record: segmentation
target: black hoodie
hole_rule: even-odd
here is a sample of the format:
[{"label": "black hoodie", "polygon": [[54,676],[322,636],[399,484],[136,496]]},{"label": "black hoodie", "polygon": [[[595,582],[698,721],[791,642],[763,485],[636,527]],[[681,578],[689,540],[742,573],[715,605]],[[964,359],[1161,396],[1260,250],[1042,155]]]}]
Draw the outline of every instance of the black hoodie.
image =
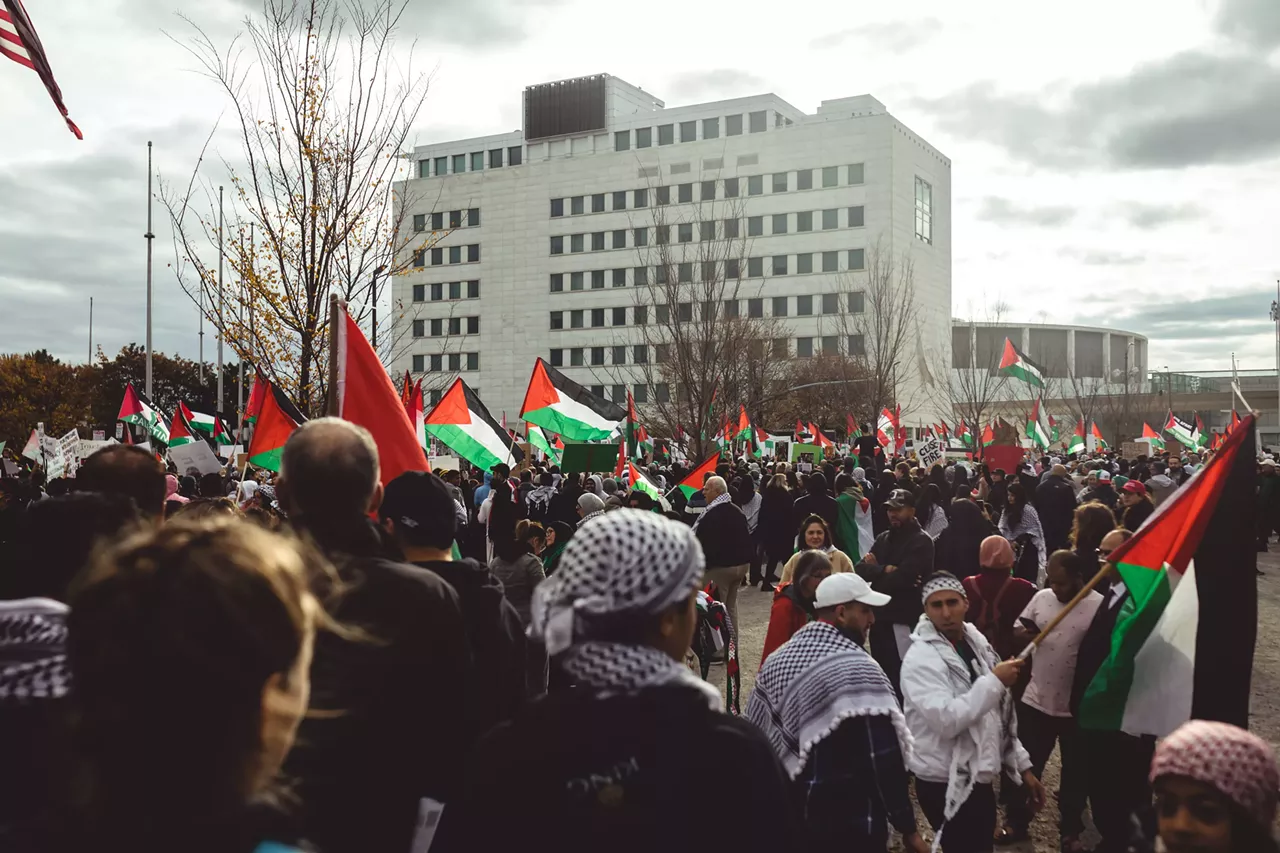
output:
[{"label": "black hoodie", "polygon": [[506,599],[502,584],[489,568],[469,559],[457,561],[434,561],[414,562],[416,566],[430,570],[445,580],[459,596],[473,663],[471,687],[468,691],[468,717],[476,737],[513,716],[525,700],[525,639],[522,622],[514,606]]}]

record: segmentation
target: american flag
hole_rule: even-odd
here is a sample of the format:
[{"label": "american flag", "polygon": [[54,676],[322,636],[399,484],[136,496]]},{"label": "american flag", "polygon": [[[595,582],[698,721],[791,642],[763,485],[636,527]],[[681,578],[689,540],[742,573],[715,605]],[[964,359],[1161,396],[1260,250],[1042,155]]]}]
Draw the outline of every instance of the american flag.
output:
[{"label": "american flag", "polygon": [[72,133],[79,139],[83,139],[81,131],[70,119],[59,88],[54,78],[42,45],[20,0],[0,0],[0,54],[35,71],[41,79]]}]

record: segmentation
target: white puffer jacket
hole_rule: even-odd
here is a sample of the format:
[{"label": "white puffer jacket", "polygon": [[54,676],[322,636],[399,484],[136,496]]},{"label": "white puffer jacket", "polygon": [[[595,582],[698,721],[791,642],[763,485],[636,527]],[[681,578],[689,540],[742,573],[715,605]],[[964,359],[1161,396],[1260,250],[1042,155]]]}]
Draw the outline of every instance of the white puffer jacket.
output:
[{"label": "white puffer jacket", "polygon": [[1023,772],[1031,767],[1029,755],[1016,738],[1016,726],[1010,713],[1005,734],[1000,703],[1008,691],[991,670],[1000,661],[987,640],[972,624],[965,623],[966,637],[985,673],[971,684],[967,667],[948,639],[939,633],[926,616],[921,616],[902,664],[901,679],[906,722],[916,744],[908,767],[918,778],[964,789],[961,803],[974,783],[993,782],[1003,763],[1019,783]]}]

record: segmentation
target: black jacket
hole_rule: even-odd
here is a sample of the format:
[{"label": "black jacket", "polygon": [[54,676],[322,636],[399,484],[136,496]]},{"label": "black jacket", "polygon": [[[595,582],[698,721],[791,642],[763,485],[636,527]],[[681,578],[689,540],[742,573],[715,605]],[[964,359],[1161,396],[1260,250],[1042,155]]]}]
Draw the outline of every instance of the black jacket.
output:
[{"label": "black jacket", "polygon": [[1086,490],[1080,495],[1080,504],[1096,501],[1116,511],[1118,496],[1109,480],[1107,482],[1099,483],[1095,488]]},{"label": "black jacket", "polygon": [[1119,614],[1125,602],[1130,596],[1128,590],[1115,596],[1109,588],[1104,594],[1104,598],[1082,639],[1078,653],[1069,707],[1073,716],[1078,716],[1079,705],[1089,685],[1111,652],[1113,631]]},{"label": "black jacket", "polygon": [[[864,561],[855,566],[856,572],[870,583],[873,589],[892,596],[892,601],[877,612],[877,621],[914,626],[922,612],[920,589],[923,581],[934,569],[934,542],[923,530],[915,519],[898,528],[891,528],[877,537],[871,551],[877,561],[873,566]],[[892,572],[884,572],[889,564],[898,567]]]},{"label": "black jacket", "polygon": [[472,663],[472,685],[468,692],[468,717],[477,738],[497,724],[512,718],[525,699],[525,659],[526,641],[522,622],[514,606],[506,599],[503,586],[489,568],[472,560],[419,562],[414,564],[435,573],[445,580],[459,596]]},{"label": "black jacket", "polygon": [[1064,478],[1050,475],[1036,487],[1033,504],[1040,520],[1048,553],[1069,547],[1069,538],[1075,510],[1077,506],[1075,491],[1069,482]]},{"label": "black jacket", "polygon": [[644,690],[632,695],[599,699],[580,689],[547,695],[485,737],[469,757],[465,790],[461,799],[445,810],[431,853],[517,850],[536,838],[538,848],[562,853],[703,852],[712,850],[769,853],[793,849],[798,831],[788,804],[788,777],[764,736],[745,719],[711,711],[704,697],[690,688],[675,686]]},{"label": "black jacket", "polygon": [[707,569],[750,564],[753,556],[753,546],[745,516],[740,508],[728,500],[703,514],[695,532],[704,552]]},{"label": "black jacket", "polygon": [[410,848],[422,796],[447,803],[461,786],[463,756],[471,741],[465,701],[470,665],[465,625],[457,593],[432,571],[387,558],[376,527],[365,518],[344,529],[309,530],[337,569],[345,587],[328,607],[338,623],[365,632],[369,637],[347,639],[329,631],[317,634],[311,673],[311,710],[339,712],[305,717],[285,767],[285,775],[298,781],[297,792],[304,805],[304,834],[326,853],[403,853]]},{"label": "black jacket", "polygon": [[792,524],[793,502],[788,491],[768,487],[763,491],[757,526],[757,530],[769,559],[774,562],[785,562],[795,551],[796,527]]},{"label": "black jacket", "polygon": [[1144,499],[1133,505],[1123,509],[1121,520],[1122,526],[1131,531],[1136,531],[1145,520],[1153,513],[1155,508],[1152,502]]}]

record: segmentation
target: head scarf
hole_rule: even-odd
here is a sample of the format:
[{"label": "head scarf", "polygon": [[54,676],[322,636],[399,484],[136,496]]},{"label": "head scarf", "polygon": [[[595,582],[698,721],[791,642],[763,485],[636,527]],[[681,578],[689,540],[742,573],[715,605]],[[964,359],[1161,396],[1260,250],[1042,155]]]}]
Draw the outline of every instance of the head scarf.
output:
[{"label": "head scarf", "polygon": [[980,546],[979,557],[979,565],[986,569],[994,569],[1011,570],[1014,562],[1014,555],[1011,544],[1003,535],[990,535],[983,540]]},{"label": "head scarf", "polygon": [[166,501],[174,501],[180,503],[185,503],[189,502],[189,498],[182,496],[179,492],[180,486],[178,476],[169,473],[166,477]]},{"label": "head scarf", "polygon": [[531,635],[542,639],[550,656],[560,655],[561,666],[581,685],[601,696],[635,693],[643,689],[678,683],[700,690],[714,710],[724,710],[720,694],[683,665],[657,649],[642,644],[600,639],[619,623],[658,615],[688,597],[698,586],[705,564],[701,547],[689,528],[654,513],[622,508],[579,528],[562,555],[557,574],[536,587],[531,608]]},{"label": "head scarf", "polygon": [[1270,746],[1254,734],[1226,723],[1193,719],[1177,729],[1157,746],[1150,773],[1151,782],[1165,775],[1183,776],[1211,786],[1237,805],[1263,828],[1270,828],[1276,816],[1280,782],[1275,756]]},{"label": "head scarf", "polygon": [[962,582],[953,576],[942,575],[930,579],[924,585],[922,591],[922,602],[926,602],[931,595],[939,591],[947,590],[956,591],[963,599],[968,597]]}]

